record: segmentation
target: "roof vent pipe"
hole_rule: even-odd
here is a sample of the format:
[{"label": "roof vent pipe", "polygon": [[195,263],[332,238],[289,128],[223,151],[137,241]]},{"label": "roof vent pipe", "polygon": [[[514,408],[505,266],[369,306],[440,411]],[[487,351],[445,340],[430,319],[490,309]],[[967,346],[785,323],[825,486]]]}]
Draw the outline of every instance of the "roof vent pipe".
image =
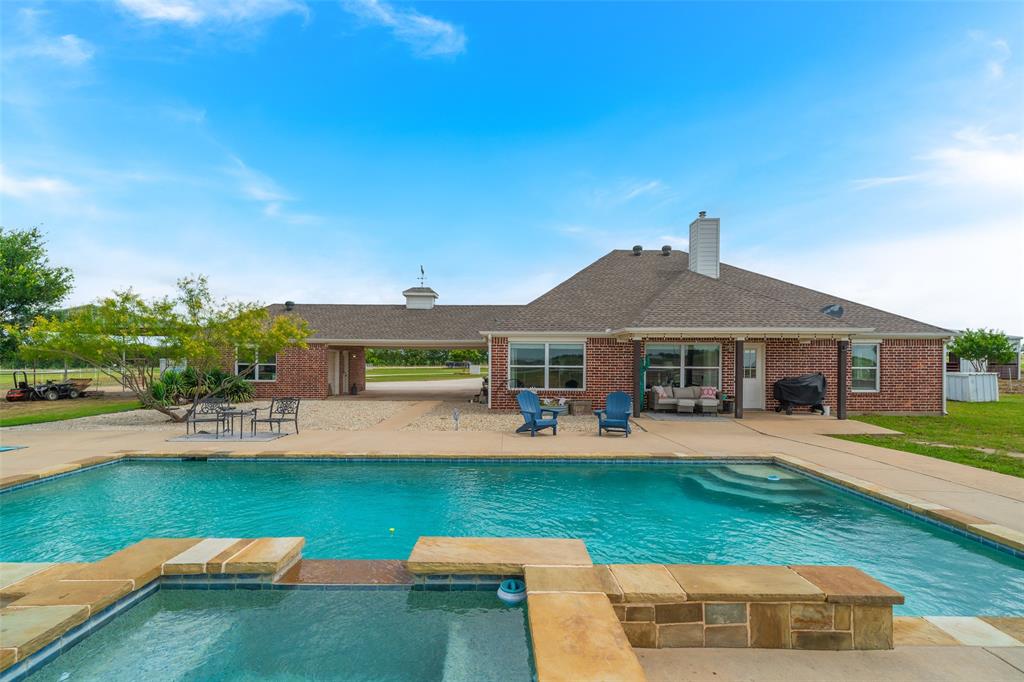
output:
[{"label": "roof vent pipe", "polygon": [[290,311],[294,310],[295,305],[294,301],[286,301],[284,304],[284,308],[286,311]]},{"label": "roof vent pipe", "polygon": [[661,248],[661,255],[666,256],[670,256],[672,251],[672,247],[669,245],[663,245]]},{"label": "roof vent pipe", "polygon": [[634,256],[638,256],[642,255],[643,247],[640,245],[634,245],[632,248],[632,252]]}]

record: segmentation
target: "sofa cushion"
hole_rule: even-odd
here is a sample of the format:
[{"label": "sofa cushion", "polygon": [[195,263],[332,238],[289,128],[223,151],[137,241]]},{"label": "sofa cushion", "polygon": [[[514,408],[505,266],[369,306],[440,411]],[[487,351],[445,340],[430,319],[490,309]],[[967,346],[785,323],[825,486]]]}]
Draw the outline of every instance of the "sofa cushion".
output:
[{"label": "sofa cushion", "polygon": [[688,387],[673,387],[672,391],[675,398],[689,399],[693,400],[699,398],[699,387],[692,386]]}]

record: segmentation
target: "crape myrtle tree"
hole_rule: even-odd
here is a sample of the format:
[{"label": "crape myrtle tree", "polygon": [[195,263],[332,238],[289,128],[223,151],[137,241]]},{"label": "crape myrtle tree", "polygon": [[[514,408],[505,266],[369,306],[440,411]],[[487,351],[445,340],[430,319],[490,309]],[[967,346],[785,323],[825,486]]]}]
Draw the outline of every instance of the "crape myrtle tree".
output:
[{"label": "crape myrtle tree", "polygon": [[1012,345],[1005,334],[999,331],[979,328],[975,330],[966,329],[957,336],[949,346],[949,351],[958,357],[969,361],[976,372],[983,372],[988,365],[1013,363],[1016,355]]},{"label": "crape myrtle tree", "polygon": [[[37,317],[25,330],[7,329],[19,340],[23,355],[40,358],[63,357],[91,366],[120,382],[141,401],[144,407],[160,411],[175,421],[186,421],[202,400],[224,393],[230,383],[249,377],[256,367],[253,363],[240,376],[229,372],[211,372],[234,364],[232,360],[239,349],[255,350],[262,357],[272,355],[287,347],[304,347],[309,331],[306,321],[291,315],[271,317],[267,309],[256,303],[239,303],[216,300],[211,296],[206,276],[180,278],[175,296],[146,300],[131,290],[116,292],[92,305],[73,310],[60,317]],[[199,376],[222,376],[222,380],[201,383],[182,412],[155,396],[151,388],[159,378],[161,359],[177,366],[186,365]]]}]

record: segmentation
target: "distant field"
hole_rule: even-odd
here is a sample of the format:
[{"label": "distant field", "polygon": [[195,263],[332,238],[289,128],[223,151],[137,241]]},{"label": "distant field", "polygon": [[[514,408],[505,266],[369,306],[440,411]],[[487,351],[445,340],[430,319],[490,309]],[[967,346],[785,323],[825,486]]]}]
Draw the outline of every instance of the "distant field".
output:
[{"label": "distant field", "polygon": [[[110,387],[119,387],[120,383],[114,379],[94,369],[69,369],[67,375],[68,379],[81,378],[90,378],[92,382],[89,388]],[[33,372],[31,368],[23,370],[27,373],[28,383],[44,383],[48,381],[60,382],[64,380],[64,369],[38,369]],[[0,388],[6,389],[14,387],[12,373],[16,371],[21,372],[21,368],[16,369],[0,368]]]},{"label": "distant field", "polygon": [[64,420],[133,410],[140,408],[140,404],[135,398],[118,395],[114,397],[101,396],[53,401],[38,401],[10,402],[0,399],[0,426],[14,426]]},{"label": "distant field", "polygon": [[367,369],[367,382],[374,382],[443,380],[452,379],[481,378],[486,376],[487,366],[481,366],[481,374],[477,375],[470,374],[468,369],[451,369],[442,366],[440,367],[376,367]]}]

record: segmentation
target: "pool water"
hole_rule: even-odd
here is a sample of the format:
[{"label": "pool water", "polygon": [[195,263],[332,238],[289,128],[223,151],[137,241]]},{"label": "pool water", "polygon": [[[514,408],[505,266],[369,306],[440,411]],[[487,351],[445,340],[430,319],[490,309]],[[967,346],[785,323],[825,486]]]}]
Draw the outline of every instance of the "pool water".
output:
[{"label": "pool water", "polygon": [[306,536],[304,555],[310,558],[406,558],[420,535],[572,537],[584,539],[595,562],[725,563],[854,565],[904,593],[908,602],[896,612],[925,615],[1024,615],[1024,560],[780,467],[758,465],[454,462],[208,462],[130,462],[104,467],[0,495],[0,561],[92,561],[149,536],[219,537]]},{"label": "pool water", "polygon": [[35,681],[120,680],[135,682],[142,680],[433,680],[448,682],[528,681],[532,678],[524,607],[504,607],[491,592],[418,592],[403,590],[286,590],[252,591],[160,590],[43,667],[28,679]]}]

